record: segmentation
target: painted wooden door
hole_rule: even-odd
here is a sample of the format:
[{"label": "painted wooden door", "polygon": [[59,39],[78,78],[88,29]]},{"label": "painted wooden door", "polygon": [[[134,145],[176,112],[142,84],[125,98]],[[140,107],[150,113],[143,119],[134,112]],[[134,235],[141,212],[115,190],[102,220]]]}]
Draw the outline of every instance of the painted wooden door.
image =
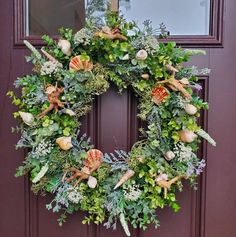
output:
[{"label": "painted wooden door", "polygon": [[[235,107],[236,95],[235,91],[236,85],[235,75],[236,71],[235,63],[236,47],[236,0],[211,0],[210,32],[209,36],[178,36],[172,37],[184,47],[202,47],[206,49],[207,56],[194,58],[192,63],[200,67],[208,67],[212,69],[211,75],[200,77],[203,88],[202,97],[211,103],[209,112],[204,114],[201,123],[216,140],[218,144],[216,150],[204,143],[200,150],[200,155],[207,160],[207,166],[205,174],[200,178],[198,191],[194,191],[186,186],[183,192],[178,194],[178,200],[182,207],[179,213],[174,213],[167,209],[157,212],[161,222],[161,226],[158,230],[151,227],[145,232],[137,230],[132,231],[132,237],[236,237],[235,217],[236,209],[236,190],[235,186],[236,176],[236,164],[235,160],[236,148],[235,142],[236,138],[236,111]],[[25,27],[26,21],[23,13],[26,5],[24,0],[15,0],[13,1],[0,1],[0,28],[1,32],[0,43],[0,133],[1,148],[0,163],[0,237],[63,237],[67,236],[90,237],[106,237],[110,236],[119,237],[125,236],[120,226],[116,231],[107,230],[103,227],[94,225],[86,226],[81,224],[84,213],[79,213],[70,217],[68,222],[62,228],[58,227],[55,214],[47,211],[44,206],[50,201],[51,197],[36,197],[30,191],[28,180],[24,178],[14,178],[15,169],[22,161],[24,157],[24,151],[15,151],[14,146],[19,137],[15,134],[11,134],[11,127],[16,125],[11,113],[15,110],[6,96],[7,91],[13,89],[12,85],[15,78],[30,72],[30,65],[25,63],[24,57],[27,52],[22,43],[23,38],[28,38],[36,45],[42,44],[37,36],[26,37],[27,33]],[[111,151],[115,148],[128,150],[137,138],[139,122],[136,118],[136,108],[138,101],[130,90],[119,96],[113,88],[95,101],[92,113],[84,119],[84,129],[92,138],[97,147],[107,152]],[[83,23],[83,13],[73,17]],[[36,1],[39,6],[42,1]]]}]

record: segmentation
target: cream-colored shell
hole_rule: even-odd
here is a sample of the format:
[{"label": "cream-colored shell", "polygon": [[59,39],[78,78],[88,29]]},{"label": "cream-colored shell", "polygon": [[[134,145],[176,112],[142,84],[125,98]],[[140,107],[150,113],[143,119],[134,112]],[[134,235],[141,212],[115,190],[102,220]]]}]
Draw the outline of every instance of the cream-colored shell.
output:
[{"label": "cream-colored shell", "polygon": [[197,135],[193,132],[189,130],[183,130],[179,132],[179,136],[181,141],[186,143],[190,143],[194,141],[197,137]]},{"label": "cream-colored shell", "polygon": [[167,151],[164,155],[165,159],[169,161],[173,159],[175,156],[174,152],[172,151]]},{"label": "cream-colored shell", "polygon": [[23,122],[29,126],[32,126],[34,122],[34,116],[30,113],[19,111],[19,114],[23,121]]},{"label": "cream-colored shell", "polygon": [[142,49],[143,50],[139,50],[136,55],[136,59],[142,61],[144,61],[148,56],[148,55],[147,51]]},{"label": "cream-colored shell", "polygon": [[197,109],[194,105],[190,104],[187,104],[184,109],[185,109],[186,113],[190,115],[193,115],[197,113]]},{"label": "cream-colored shell", "polygon": [[88,181],[87,183],[90,188],[94,189],[96,187],[97,183],[97,179],[95,177],[91,176],[89,176]]},{"label": "cream-colored shell", "polygon": [[58,45],[61,50],[65,55],[70,56],[71,54],[71,43],[67,40],[60,39],[58,43]]},{"label": "cream-colored shell", "polygon": [[73,147],[71,139],[72,141],[72,138],[70,137],[60,137],[56,139],[56,143],[59,145],[62,150],[68,150]]}]

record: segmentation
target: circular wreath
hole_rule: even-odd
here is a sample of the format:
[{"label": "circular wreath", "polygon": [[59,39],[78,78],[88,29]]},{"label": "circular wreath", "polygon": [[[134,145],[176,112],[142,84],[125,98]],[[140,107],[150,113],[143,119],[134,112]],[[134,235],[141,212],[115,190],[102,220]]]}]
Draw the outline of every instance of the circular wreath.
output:
[{"label": "circular wreath", "polygon": [[[176,212],[180,208],[176,201],[175,191],[182,190],[182,180],[187,179],[193,187],[198,175],[202,172],[206,162],[198,158],[195,153],[198,147],[199,138],[202,137],[215,146],[214,140],[198,126],[197,119],[200,115],[200,109],[207,109],[208,104],[198,97],[196,91],[202,87],[197,82],[198,69],[185,67],[181,64],[187,61],[191,55],[205,53],[200,50],[184,50],[178,47],[173,42],[165,43],[159,42],[158,37],[153,37],[153,30],[149,21],[145,22],[142,30],[133,23],[126,22],[121,15],[111,12],[106,12],[106,26],[97,25],[93,22],[88,22],[86,26],[74,35],[70,29],[60,29],[61,40],[55,41],[47,36],[43,37],[48,46],[41,49],[41,53],[28,42],[24,43],[33,53],[26,58],[33,63],[33,74],[18,78],[15,82],[15,87],[22,87],[22,94],[19,99],[12,91],[7,94],[13,98],[13,103],[19,107],[19,111],[15,112],[13,116],[22,118],[22,124],[13,130],[22,133],[16,148],[29,148],[28,152],[22,166],[18,168],[16,176],[29,175],[32,182],[32,190],[35,194],[48,192],[54,194],[54,199],[46,206],[48,210],[61,213],[58,220],[60,225],[66,220],[66,216],[80,210],[87,213],[82,223],[88,223],[92,221],[97,224],[105,221],[104,225],[115,229],[118,219],[129,237],[128,221],[135,228],[146,228],[148,224],[160,225],[155,210],[170,205]],[[138,117],[145,122],[145,128],[140,128],[141,138],[132,147],[131,151],[116,150],[112,153],[106,154],[94,147],[87,136],[80,134],[80,118],[88,113],[91,109],[91,103],[95,97],[108,91],[110,83],[114,83],[120,92],[128,87],[132,88],[139,100],[138,111]],[[161,27],[159,37],[163,37],[163,27]],[[200,72],[209,72],[206,68]]]}]

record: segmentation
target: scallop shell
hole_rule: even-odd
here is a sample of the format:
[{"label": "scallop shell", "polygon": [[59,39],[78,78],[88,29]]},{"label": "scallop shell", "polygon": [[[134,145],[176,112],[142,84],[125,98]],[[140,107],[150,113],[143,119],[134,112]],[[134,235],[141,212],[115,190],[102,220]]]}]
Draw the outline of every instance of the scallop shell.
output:
[{"label": "scallop shell", "polygon": [[174,152],[172,151],[167,151],[164,155],[165,159],[169,161],[173,159],[175,156]]},{"label": "scallop shell", "polygon": [[67,40],[60,39],[58,43],[58,46],[65,55],[70,56],[71,54],[71,43]]},{"label": "scallop shell", "polygon": [[31,113],[23,112],[19,111],[19,114],[23,121],[23,122],[29,126],[33,125],[34,121],[34,117]]},{"label": "scallop shell", "polygon": [[143,50],[139,50],[136,55],[136,59],[142,61],[144,61],[148,56],[148,55],[147,51],[142,49]]},{"label": "scallop shell", "polygon": [[190,115],[193,115],[197,113],[197,109],[194,105],[190,104],[187,104],[184,109],[185,109],[186,113]]},{"label": "scallop shell", "polygon": [[97,183],[97,179],[95,177],[91,176],[89,176],[88,181],[87,183],[90,188],[94,189],[96,187]]},{"label": "scallop shell", "polygon": [[84,160],[84,165],[92,170],[91,171],[91,172],[96,171],[94,170],[98,169],[102,162],[103,154],[100,150],[96,149],[91,149],[91,150],[87,152],[88,157],[86,158],[88,159]]},{"label": "scallop shell", "polygon": [[59,145],[62,150],[68,150],[73,147],[71,139],[72,141],[72,138],[70,137],[60,137],[56,139],[56,143]]},{"label": "scallop shell", "polygon": [[197,135],[193,132],[189,130],[183,130],[179,132],[179,136],[181,141],[183,142],[190,143],[194,141],[197,137]]},{"label": "scallop shell", "polygon": [[168,90],[164,87],[163,86],[159,86],[155,88],[152,91],[152,101],[158,105],[159,105],[166,100],[169,96],[170,95]]},{"label": "scallop shell", "polygon": [[69,65],[69,69],[72,71],[78,71],[82,70],[89,71],[93,69],[93,63],[88,60],[86,60],[82,61],[80,55],[73,57],[70,62]]}]

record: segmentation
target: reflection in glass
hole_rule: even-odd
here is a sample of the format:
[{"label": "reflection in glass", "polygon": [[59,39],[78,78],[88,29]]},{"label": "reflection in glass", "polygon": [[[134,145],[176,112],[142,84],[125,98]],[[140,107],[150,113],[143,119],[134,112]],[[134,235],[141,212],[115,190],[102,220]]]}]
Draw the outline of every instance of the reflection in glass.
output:
[{"label": "reflection in glass", "polygon": [[126,19],[131,20],[135,20],[140,27],[144,21],[150,19],[153,23],[154,28],[158,28],[159,25],[162,21],[166,26],[171,35],[209,35],[210,4],[210,0],[120,0],[120,10],[124,15]]},{"label": "reflection in glass", "polygon": [[68,27],[72,28],[76,32],[83,26],[85,18],[85,9],[84,0],[26,0],[26,35],[41,35],[45,34],[56,35],[58,34],[58,28],[62,27]]}]

